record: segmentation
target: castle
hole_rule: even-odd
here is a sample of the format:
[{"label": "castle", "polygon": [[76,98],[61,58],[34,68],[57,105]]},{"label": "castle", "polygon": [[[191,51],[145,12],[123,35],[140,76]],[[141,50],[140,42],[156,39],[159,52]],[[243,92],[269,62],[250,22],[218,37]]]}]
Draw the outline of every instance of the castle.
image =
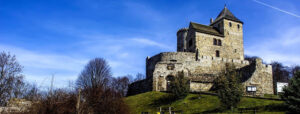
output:
[{"label": "castle", "polygon": [[217,76],[225,67],[226,63],[234,64],[238,69],[242,69],[247,72],[243,74],[242,83],[246,94],[256,95],[273,94],[272,66],[270,65],[263,64],[261,59],[258,58],[253,61],[245,60],[244,56],[243,35],[243,22],[237,18],[225,7],[224,8],[214,21],[212,18],[210,21],[210,25],[204,25],[192,22],[191,21],[188,28],[179,29],[177,33],[177,52],[166,52],[160,53],[152,57],[147,57],[146,62],[146,79],[138,82],[131,85],[129,89],[135,88],[139,91],[169,91],[170,89],[169,85],[174,79],[177,76],[178,72],[183,72],[186,77],[190,79],[190,91],[198,92],[201,91],[208,91],[212,88],[214,80]]}]

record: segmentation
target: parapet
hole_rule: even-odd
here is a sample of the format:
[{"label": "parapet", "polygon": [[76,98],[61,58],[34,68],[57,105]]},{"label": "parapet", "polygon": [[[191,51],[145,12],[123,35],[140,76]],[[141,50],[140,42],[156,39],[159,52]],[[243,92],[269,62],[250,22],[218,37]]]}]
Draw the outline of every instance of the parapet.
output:
[{"label": "parapet", "polygon": [[162,52],[164,53],[160,53],[161,57],[161,61],[195,61],[196,58],[195,57],[196,54],[191,52]]},{"label": "parapet", "polygon": [[200,62],[202,60],[207,60],[205,61],[209,60],[213,61],[217,61],[225,63],[231,63],[238,64],[249,65],[250,64],[248,60],[244,60],[234,59],[223,58],[219,57],[205,56],[201,56],[198,58]]},{"label": "parapet", "polygon": [[181,32],[186,32],[190,29],[186,28],[182,28],[177,31],[177,35]]},{"label": "parapet", "polygon": [[172,62],[181,61],[194,61],[196,60],[195,56],[196,58],[196,54],[192,52],[164,52],[160,53],[156,55],[151,57],[152,58],[146,59],[149,61],[174,61]]}]

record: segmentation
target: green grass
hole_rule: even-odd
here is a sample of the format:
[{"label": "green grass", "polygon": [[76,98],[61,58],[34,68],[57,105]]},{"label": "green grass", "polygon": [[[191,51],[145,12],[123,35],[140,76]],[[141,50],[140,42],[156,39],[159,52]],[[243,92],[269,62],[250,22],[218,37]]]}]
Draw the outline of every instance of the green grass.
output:
[{"label": "green grass", "polygon": [[[169,107],[173,107],[176,110],[182,110],[185,114],[206,113],[229,113],[232,111],[230,110],[222,110],[220,107],[220,102],[217,96],[208,95],[200,94],[202,95],[194,94],[190,94],[186,97],[184,99],[176,100],[168,99],[169,94],[168,93],[156,92],[148,92],[146,93],[140,94],[133,96],[132,96],[125,98],[125,102],[129,105],[132,114],[139,114],[142,112],[150,112],[150,114],[155,114],[159,111],[159,107],[163,107],[161,108],[166,109]],[[284,109],[282,105],[282,101],[269,100],[243,97],[241,101],[238,106],[238,108],[256,108],[258,113],[284,113]],[[233,111],[238,112],[237,108]]]},{"label": "green grass", "polygon": [[278,95],[269,94],[265,94],[264,96],[265,98],[269,98],[280,99],[280,96]]}]

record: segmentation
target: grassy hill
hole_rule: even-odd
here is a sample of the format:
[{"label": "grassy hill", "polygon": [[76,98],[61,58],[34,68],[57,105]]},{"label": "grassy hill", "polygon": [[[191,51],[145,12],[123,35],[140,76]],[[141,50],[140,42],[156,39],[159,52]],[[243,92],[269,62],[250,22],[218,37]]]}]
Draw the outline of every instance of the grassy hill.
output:
[{"label": "grassy hill", "polygon": [[[220,102],[217,96],[200,94],[202,95],[196,94],[189,94],[186,98],[179,100],[171,101],[173,100],[168,99],[169,94],[168,93],[156,92],[146,92],[148,93],[139,94],[134,96],[130,96],[125,99],[125,102],[130,106],[131,112],[133,114],[139,114],[142,112],[150,112],[150,114],[155,114],[159,111],[159,107],[163,107],[161,108],[166,109],[169,107],[173,107],[176,110],[182,110],[185,114],[204,113],[223,113],[232,112],[229,110],[222,110],[220,107]],[[282,101],[269,100],[252,98],[243,97],[241,101],[238,106],[239,110],[238,108],[233,110],[238,113],[240,108],[256,108],[258,113],[284,113],[284,108],[282,105]]]}]

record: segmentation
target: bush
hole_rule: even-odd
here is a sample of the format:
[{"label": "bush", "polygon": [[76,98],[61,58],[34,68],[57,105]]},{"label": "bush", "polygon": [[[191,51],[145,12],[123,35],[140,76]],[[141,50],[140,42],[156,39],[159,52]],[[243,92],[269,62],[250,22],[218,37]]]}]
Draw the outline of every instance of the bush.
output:
[{"label": "bush", "polygon": [[62,89],[58,89],[53,92],[45,93],[45,96],[44,96],[36,102],[35,101],[29,109],[29,113],[32,114],[60,114],[64,113],[68,114],[72,114],[76,113],[76,106],[75,108],[77,101],[77,96],[75,93],[66,91],[67,90]]},{"label": "bush", "polygon": [[122,93],[117,91],[112,88],[108,88],[106,89],[99,87],[97,88],[91,88],[83,90],[83,97],[85,101],[81,106],[80,112],[84,114],[99,114],[97,113],[106,114],[128,114],[129,112],[129,108],[125,103],[123,100]]},{"label": "bush", "polygon": [[231,108],[232,110],[234,106],[235,108],[240,101],[243,93],[242,86],[240,82],[240,74],[235,70],[235,66],[230,64],[226,64],[226,68],[225,69],[215,81],[215,83],[217,94],[221,102],[222,106],[228,109]]},{"label": "bush", "polygon": [[190,87],[189,81],[188,79],[184,77],[184,73],[182,72],[178,72],[178,76],[174,78],[176,79],[175,80],[171,82],[171,92],[175,95],[173,96],[177,99],[180,99],[186,97],[188,95]]},{"label": "bush", "polygon": [[280,95],[283,100],[285,101],[285,105],[289,108],[290,113],[300,113],[300,104],[299,106],[300,102],[300,72],[298,72],[300,71],[296,72],[293,78],[289,81],[289,85],[287,87],[283,88],[284,93]]}]

